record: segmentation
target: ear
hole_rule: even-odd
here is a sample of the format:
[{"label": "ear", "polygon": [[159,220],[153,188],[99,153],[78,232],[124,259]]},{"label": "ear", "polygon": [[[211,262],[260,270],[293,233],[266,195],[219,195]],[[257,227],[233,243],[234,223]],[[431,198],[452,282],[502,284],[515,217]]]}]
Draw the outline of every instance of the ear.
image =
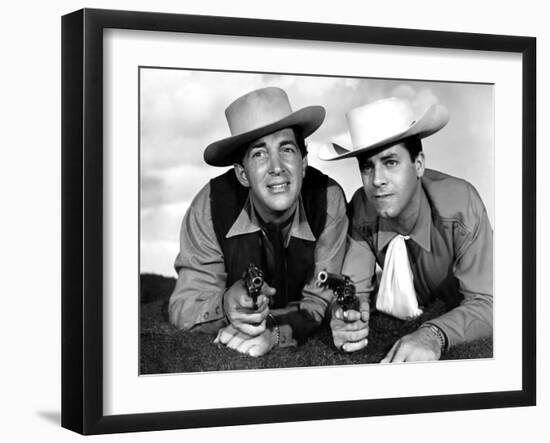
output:
[{"label": "ear", "polygon": [[424,174],[425,168],[425,157],[423,151],[419,152],[414,162],[416,171],[417,178],[421,178]]},{"label": "ear", "polygon": [[245,169],[244,169],[243,165],[236,163],[232,166],[234,166],[234,171],[237,179],[242,186],[249,188],[250,186],[246,173]]},{"label": "ear", "polygon": [[303,157],[302,158],[302,171],[303,173],[302,178],[304,178],[305,177],[308,164],[307,154]]}]

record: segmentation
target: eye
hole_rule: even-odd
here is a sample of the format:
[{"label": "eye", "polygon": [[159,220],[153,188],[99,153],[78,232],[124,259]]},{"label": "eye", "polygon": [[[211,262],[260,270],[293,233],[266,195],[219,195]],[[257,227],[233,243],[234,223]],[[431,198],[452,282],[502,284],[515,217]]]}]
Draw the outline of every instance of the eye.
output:
[{"label": "eye", "polygon": [[263,149],[253,149],[250,153],[250,158],[254,159],[258,159],[263,157],[266,155],[266,151]]},{"label": "eye", "polygon": [[282,152],[285,153],[293,154],[297,152],[297,148],[295,145],[291,144],[286,144],[282,146]]},{"label": "eye", "polygon": [[360,168],[362,172],[368,172],[372,171],[373,167],[373,164],[371,163],[363,163]]},{"label": "eye", "polygon": [[390,159],[392,160],[387,160],[385,164],[389,167],[393,167],[397,166],[398,163],[397,160]]}]

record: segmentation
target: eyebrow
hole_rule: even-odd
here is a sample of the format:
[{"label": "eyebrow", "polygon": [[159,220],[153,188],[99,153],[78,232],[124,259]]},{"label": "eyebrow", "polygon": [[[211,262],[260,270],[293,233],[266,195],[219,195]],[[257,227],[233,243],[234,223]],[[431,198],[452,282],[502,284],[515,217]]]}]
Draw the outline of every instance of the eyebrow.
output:
[{"label": "eyebrow", "polygon": [[383,161],[397,157],[397,154],[395,153],[392,153],[388,154],[380,158],[381,161]]},{"label": "eyebrow", "polygon": [[[391,153],[380,157],[379,161],[385,161],[397,157],[397,154],[395,153]],[[361,165],[372,164],[373,164],[373,160],[372,157],[367,157],[369,158],[363,159],[360,162]]]},{"label": "eyebrow", "polygon": [[[278,148],[287,144],[293,144],[291,145],[298,147],[297,142],[296,142],[291,139],[284,139],[279,142]],[[254,143],[250,145],[249,149],[259,148],[266,147],[266,143],[264,142],[257,142],[259,143]]]}]

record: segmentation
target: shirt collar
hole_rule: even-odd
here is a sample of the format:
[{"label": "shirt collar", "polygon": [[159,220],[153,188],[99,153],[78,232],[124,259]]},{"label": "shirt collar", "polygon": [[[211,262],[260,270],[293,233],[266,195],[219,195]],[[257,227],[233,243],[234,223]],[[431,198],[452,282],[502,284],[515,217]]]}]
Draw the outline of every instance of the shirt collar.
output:
[{"label": "shirt collar", "polygon": [[[431,249],[431,209],[423,188],[421,190],[419,215],[413,229],[408,236],[429,253]],[[378,238],[377,245],[378,251],[382,251],[386,246],[398,233],[393,222],[389,219],[380,218],[380,221],[378,231]]]},{"label": "shirt collar", "polygon": [[[249,195],[246,200],[242,210],[226,235],[226,239],[236,236],[256,232],[261,230],[261,225]],[[294,214],[290,229],[284,244],[287,247],[291,237],[293,237],[309,241],[315,242],[316,239],[307,220],[305,209],[301,197],[299,197],[297,209]]]}]

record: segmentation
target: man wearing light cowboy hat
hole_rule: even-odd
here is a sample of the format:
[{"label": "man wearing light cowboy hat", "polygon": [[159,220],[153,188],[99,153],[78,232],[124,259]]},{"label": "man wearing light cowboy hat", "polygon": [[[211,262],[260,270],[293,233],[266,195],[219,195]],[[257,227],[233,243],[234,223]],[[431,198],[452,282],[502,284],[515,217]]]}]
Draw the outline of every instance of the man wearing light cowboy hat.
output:
[{"label": "man wearing light cowboy hat", "polygon": [[[170,319],[178,328],[217,333],[216,342],[252,356],[263,355],[276,346],[291,346],[301,342],[320,325],[333,294],[315,285],[315,274],[324,269],[339,273],[344,258],[347,228],[346,203],[342,190],[332,179],[307,165],[307,153],[304,140],[320,126],[326,114],[322,106],[308,106],[293,113],[286,93],[281,88],[269,87],[253,91],[235,100],[225,111],[231,136],[209,145],[204,152],[204,159],[209,165],[232,168],[211,180],[194,199],[183,220],[180,238],[180,251],[175,262],[178,278],[169,306]],[[246,291],[242,277],[250,262],[260,267],[265,274],[265,283],[255,306]]]},{"label": "man wearing light cowboy hat", "polygon": [[[395,362],[439,359],[442,352],[454,345],[492,335],[493,250],[492,231],[484,205],[474,187],[466,181],[426,168],[421,140],[442,129],[449,120],[447,109],[435,103],[419,116],[415,116],[408,101],[397,98],[386,98],[351,110],[347,115],[352,143],[351,150],[334,144],[323,146],[319,153],[321,159],[330,161],[353,157],[358,159],[363,185],[353,196],[348,209],[351,237],[343,269],[356,283],[358,292],[373,292],[376,262],[383,268],[375,305],[378,310],[404,320],[416,317],[423,312],[421,308],[437,298],[443,299],[448,309],[446,313],[421,325],[416,331],[399,339],[381,362]],[[357,341],[354,330],[364,328],[365,319],[358,319],[358,312],[350,319],[344,319],[341,312],[334,310],[331,326],[334,335],[347,342],[345,349],[357,350],[366,345],[365,340]]]}]

